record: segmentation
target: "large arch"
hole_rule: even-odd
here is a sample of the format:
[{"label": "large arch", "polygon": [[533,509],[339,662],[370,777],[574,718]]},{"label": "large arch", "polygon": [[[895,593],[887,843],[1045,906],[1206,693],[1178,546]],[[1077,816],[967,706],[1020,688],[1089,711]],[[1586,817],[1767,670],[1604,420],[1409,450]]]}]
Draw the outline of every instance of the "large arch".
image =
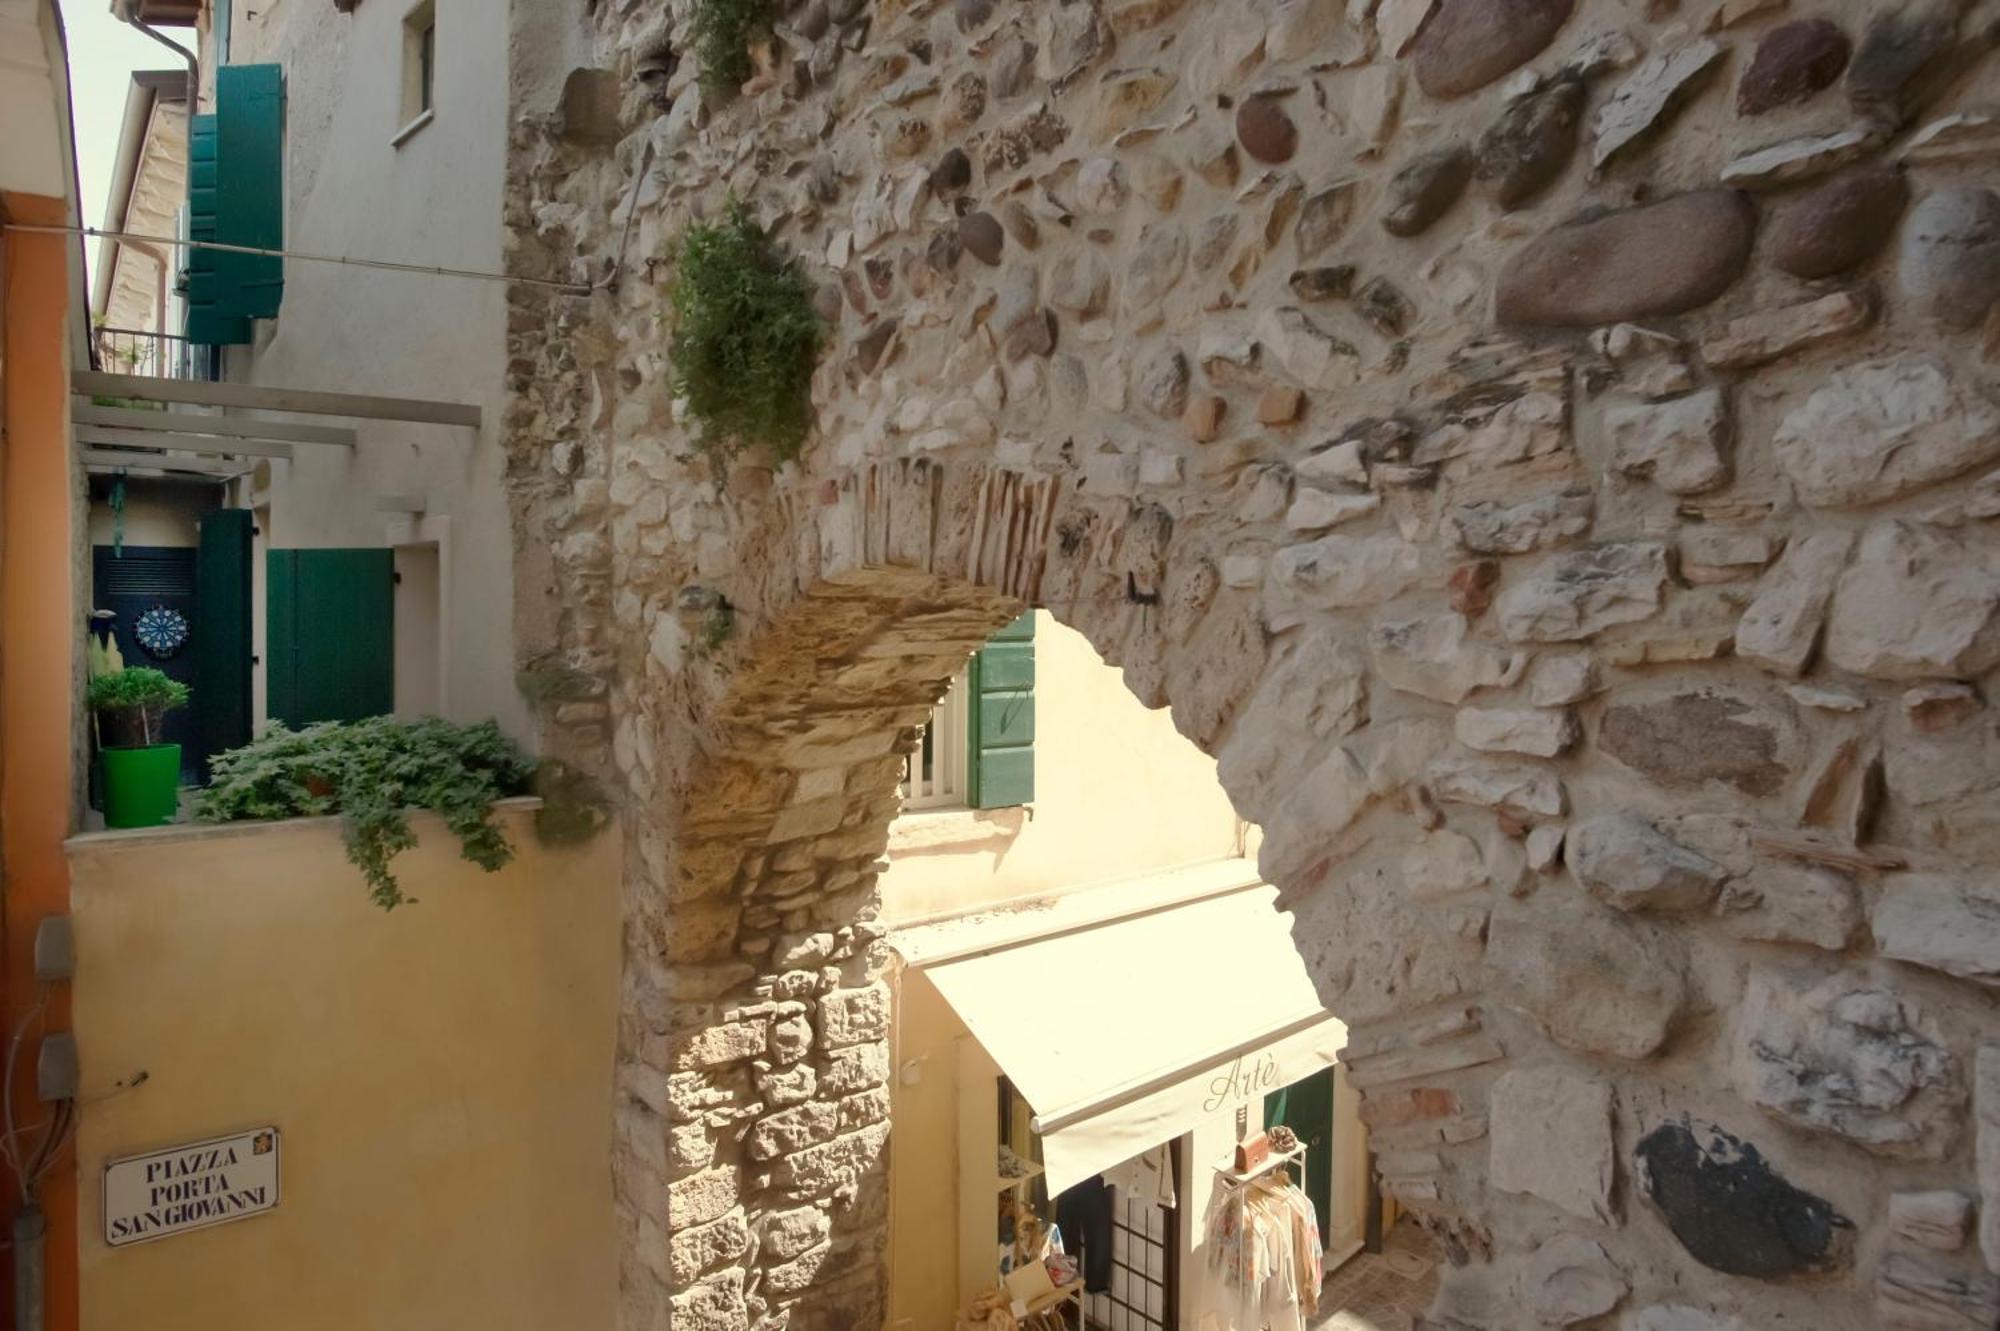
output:
[{"label": "large arch", "polygon": [[[1980,181],[1990,20],[1951,0],[1909,16],[1842,2],[1807,20],[1735,0],[1695,15],[1607,0],[806,2],[786,11],[767,76],[708,111],[661,51],[687,48],[686,7],[593,5],[564,47],[519,21],[509,244],[522,274],[603,281],[587,299],[522,288],[513,295],[511,461],[529,669],[549,679],[546,747],[614,775],[630,806],[618,1182],[629,1327],[871,1326],[878,1310],[883,999],[873,980],[870,869],[893,809],[895,754],[960,656],[1024,604],[1050,608],[1219,761],[1326,1001],[1347,1021],[1384,1185],[1448,1239],[1438,1325],[1496,1329],[1627,1316],[1635,1326],[1990,1324],[2000,1312],[2000,1211],[1971,1220],[2000,1185],[1992,870],[2000,735],[1983,700],[2000,656],[2000,541],[1989,528],[2000,421],[1991,405],[1992,195]],[[799,464],[708,466],[666,389],[664,278],[675,233],[736,194],[818,278],[831,340],[812,386],[818,429]]]},{"label": "large arch", "polygon": [[[904,758],[935,701],[972,651],[1027,606],[1046,606],[1128,658],[1157,659],[1167,620],[1159,595],[1172,524],[1152,505],[1081,503],[1055,483],[981,466],[917,460],[868,468],[826,495],[785,546],[759,601],[730,608],[736,644],[727,669],[689,682],[703,729],[658,871],[634,887],[622,1077],[657,1094],[621,1124],[620,1177],[641,1185],[631,1195],[664,1201],[668,1224],[651,1233],[635,1206],[635,1254],[654,1254],[638,1283],[700,1325],[877,1326],[882,1320],[890,1015],[876,915],[875,879],[897,805]],[[1227,676],[1187,682],[1209,741],[1256,679],[1264,648],[1252,613],[1216,611],[1214,583],[1180,604],[1173,626]],[[715,608],[702,597],[682,630],[696,639]]]}]

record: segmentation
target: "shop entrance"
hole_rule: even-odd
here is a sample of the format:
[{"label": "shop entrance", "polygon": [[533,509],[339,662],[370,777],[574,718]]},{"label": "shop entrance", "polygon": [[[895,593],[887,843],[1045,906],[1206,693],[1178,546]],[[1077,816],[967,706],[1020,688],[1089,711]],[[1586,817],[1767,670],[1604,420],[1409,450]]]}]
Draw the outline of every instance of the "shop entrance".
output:
[{"label": "shop entrance", "polygon": [[1300,1185],[1315,1207],[1321,1221],[1323,1238],[1332,1241],[1333,1153],[1335,1070],[1328,1066],[1297,1082],[1266,1095],[1263,1120],[1266,1129],[1280,1125],[1290,1128],[1307,1148]]},{"label": "shop entrance", "polygon": [[1189,1138],[1176,1138],[1053,1196],[1048,1192],[1039,1139],[1032,1127],[1033,1111],[1005,1076],[998,1078],[1001,1270],[1004,1276],[1041,1249],[1044,1218],[1055,1220],[1052,1247],[1063,1255],[1056,1269],[1069,1278],[1038,1294],[1039,1274],[1017,1287],[1024,1308],[1036,1309],[1031,1325],[1055,1331],[1174,1331],[1182,1325],[1179,1308],[1182,1160]]},{"label": "shop entrance", "polygon": [[1168,1331],[1181,1325],[1178,1308],[1180,1219],[1179,1214],[1181,1142],[1176,1142],[1160,1151],[1168,1162],[1174,1184],[1175,1205],[1162,1205],[1127,1188],[1112,1188],[1111,1259],[1110,1289],[1085,1293],[1083,1303],[1085,1326],[1093,1331]]}]

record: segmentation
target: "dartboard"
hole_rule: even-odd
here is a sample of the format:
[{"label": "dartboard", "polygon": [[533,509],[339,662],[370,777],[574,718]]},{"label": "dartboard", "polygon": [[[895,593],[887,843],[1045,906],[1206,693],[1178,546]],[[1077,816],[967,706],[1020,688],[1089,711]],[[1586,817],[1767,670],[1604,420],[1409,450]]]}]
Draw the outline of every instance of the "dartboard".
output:
[{"label": "dartboard", "polygon": [[189,624],[180,612],[164,606],[155,606],[140,615],[134,627],[134,635],[141,646],[154,657],[163,659],[172,657],[183,647],[189,635]]}]

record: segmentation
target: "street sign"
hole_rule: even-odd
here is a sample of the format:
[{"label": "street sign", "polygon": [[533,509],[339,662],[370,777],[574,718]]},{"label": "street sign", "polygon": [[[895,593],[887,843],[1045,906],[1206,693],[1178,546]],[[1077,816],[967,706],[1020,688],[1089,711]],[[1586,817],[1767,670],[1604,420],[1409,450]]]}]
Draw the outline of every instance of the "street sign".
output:
[{"label": "street sign", "polygon": [[107,1162],[103,1178],[104,1239],[112,1247],[125,1246],[246,1218],[275,1209],[279,1200],[279,1131],[274,1127],[261,1127],[240,1133]]}]

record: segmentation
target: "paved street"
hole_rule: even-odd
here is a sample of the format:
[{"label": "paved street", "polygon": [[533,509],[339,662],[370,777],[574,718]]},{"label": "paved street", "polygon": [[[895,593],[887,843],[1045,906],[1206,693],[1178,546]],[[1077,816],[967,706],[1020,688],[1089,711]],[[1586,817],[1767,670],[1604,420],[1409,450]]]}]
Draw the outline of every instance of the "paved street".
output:
[{"label": "paved street", "polygon": [[1330,1276],[1323,1290],[1320,1312],[1310,1331],[1410,1331],[1415,1315],[1428,1305],[1437,1287],[1437,1255],[1432,1240],[1416,1226],[1405,1221],[1392,1231],[1381,1254],[1360,1254]]}]

